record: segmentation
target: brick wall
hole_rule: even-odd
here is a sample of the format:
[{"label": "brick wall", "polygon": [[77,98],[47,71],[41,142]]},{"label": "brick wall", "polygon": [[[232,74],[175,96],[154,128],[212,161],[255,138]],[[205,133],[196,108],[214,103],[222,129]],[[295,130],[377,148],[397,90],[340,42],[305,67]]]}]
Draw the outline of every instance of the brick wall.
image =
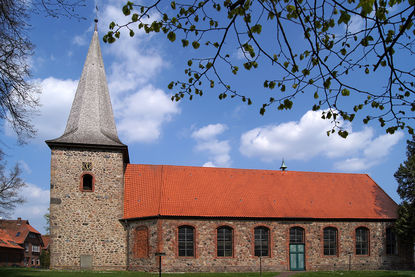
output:
[{"label": "brick wall", "polygon": [[[64,268],[71,269],[80,269],[81,256],[88,258],[83,261],[92,261],[92,269],[125,269],[126,263],[126,232],[119,220],[123,214],[123,177],[124,171],[123,156],[120,151],[86,150],[71,148],[61,148],[53,147],[51,161],[51,203],[50,208],[51,242],[50,248],[51,254],[51,268],[60,269]],[[94,192],[81,191],[81,176],[86,172],[94,176]],[[81,163],[91,163],[92,167],[86,171]]]},{"label": "brick wall", "polygon": [[[137,226],[147,226],[149,234],[149,255],[145,258],[136,258],[130,254],[130,269],[145,271],[156,271],[158,264],[154,255],[157,251],[167,253],[163,258],[163,271],[177,271],[181,272],[190,271],[212,272],[239,271],[259,271],[259,257],[254,256],[254,228],[258,226],[264,226],[270,229],[270,257],[262,257],[262,267],[264,271],[273,271],[290,270],[289,257],[289,228],[296,226],[304,228],[305,232],[305,262],[306,270],[342,270],[375,269],[382,269],[408,266],[412,256],[402,243],[399,247],[399,255],[394,256],[386,255],[385,236],[385,230],[392,224],[388,222],[356,222],[324,221],[320,222],[306,221],[283,221],[225,220],[183,219],[156,219],[152,220],[130,222],[129,230],[132,235]],[[178,257],[178,228],[181,224],[195,227],[195,257]],[[216,228],[225,225],[233,228],[234,240],[233,257],[217,257],[216,250]],[[324,256],[323,247],[323,229],[329,226],[337,228],[338,232],[338,255],[332,256]],[[369,255],[355,256],[355,229],[362,226],[366,227],[370,230],[369,239]],[[129,244],[134,245],[134,238],[131,234]]]}]

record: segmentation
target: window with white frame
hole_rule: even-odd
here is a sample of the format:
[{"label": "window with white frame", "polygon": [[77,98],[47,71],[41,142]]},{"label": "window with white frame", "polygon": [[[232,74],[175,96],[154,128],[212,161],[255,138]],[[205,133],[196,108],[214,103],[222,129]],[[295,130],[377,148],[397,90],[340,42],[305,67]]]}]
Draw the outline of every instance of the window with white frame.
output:
[{"label": "window with white frame", "polygon": [[32,252],[40,252],[40,246],[38,245],[32,245]]}]

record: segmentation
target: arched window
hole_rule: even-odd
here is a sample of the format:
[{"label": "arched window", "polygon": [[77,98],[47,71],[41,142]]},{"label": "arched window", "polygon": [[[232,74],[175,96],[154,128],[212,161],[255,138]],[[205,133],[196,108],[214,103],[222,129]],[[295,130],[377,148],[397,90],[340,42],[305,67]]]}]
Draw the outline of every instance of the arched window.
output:
[{"label": "arched window", "polygon": [[397,255],[397,239],[396,234],[392,228],[387,228],[386,231],[386,254],[389,255]]},{"label": "arched window", "polygon": [[194,247],[195,243],[194,228],[190,226],[180,226],[178,229],[178,255],[184,257],[194,257]]},{"label": "arched window", "polygon": [[294,227],[290,228],[290,243],[304,243],[304,229],[300,227]]},{"label": "arched window", "polygon": [[262,227],[257,227],[254,229],[255,249],[255,256],[269,256],[269,229],[261,226]]},{"label": "arched window", "polygon": [[139,258],[144,258],[148,257],[148,228],[145,226],[139,226],[135,229],[134,234],[134,242],[133,251],[134,257]]},{"label": "arched window", "polygon": [[90,174],[86,173],[82,175],[81,184],[81,190],[84,191],[93,191],[94,189],[94,177]]},{"label": "arched window", "polygon": [[226,226],[222,226],[217,229],[217,256],[220,257],[232,257],[233,255],[233,229],[230,227]]},{"label": "arched window", "polygon": [[356,229],[355,241],[356,245],[356,255],[369,255],[369,231],[367,228],[363,227],[360,227]]},{"label": "arched window", "polygon": [[332,256],[337,255],[337,229],[333,227],[326,227],[328,228],[324,228],[323,232],[324,240],[324,255],[328,255]]}]

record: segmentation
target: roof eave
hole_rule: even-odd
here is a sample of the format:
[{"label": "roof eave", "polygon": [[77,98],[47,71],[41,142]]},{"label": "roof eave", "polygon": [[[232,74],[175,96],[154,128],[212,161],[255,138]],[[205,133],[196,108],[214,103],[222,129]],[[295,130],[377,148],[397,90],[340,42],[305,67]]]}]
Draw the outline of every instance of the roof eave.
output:
[{"label": "roof eave", "polygon": [[129,157],[128,146],[123,144],[121,145],[108,145],[92,144],[72,143],[58,142],[54,140],[47,140],[44,142],[48,145],[50,149],[58,147],[63,148],[61,147],[74,148],[92,149],[109,150],[117,150],[122,152],[123,154],[123,159],[125,164],[130,163]]}]

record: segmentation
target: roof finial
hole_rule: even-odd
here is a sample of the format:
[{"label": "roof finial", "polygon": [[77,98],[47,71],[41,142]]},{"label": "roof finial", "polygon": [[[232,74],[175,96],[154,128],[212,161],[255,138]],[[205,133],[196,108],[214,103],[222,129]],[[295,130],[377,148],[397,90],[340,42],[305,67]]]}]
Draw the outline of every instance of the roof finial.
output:
[{"label": "roof finial", "polygon": [[284,158],[283,157],[282,162],[280,169],[283,171],[284,171],[288,168],[287,167],[284,162]]},{"label": "roof finial", "polygon": [[94,31],[97,31],[98,15],[98,7],[96,4],[96,18],[94,19],[95,25]]}]

